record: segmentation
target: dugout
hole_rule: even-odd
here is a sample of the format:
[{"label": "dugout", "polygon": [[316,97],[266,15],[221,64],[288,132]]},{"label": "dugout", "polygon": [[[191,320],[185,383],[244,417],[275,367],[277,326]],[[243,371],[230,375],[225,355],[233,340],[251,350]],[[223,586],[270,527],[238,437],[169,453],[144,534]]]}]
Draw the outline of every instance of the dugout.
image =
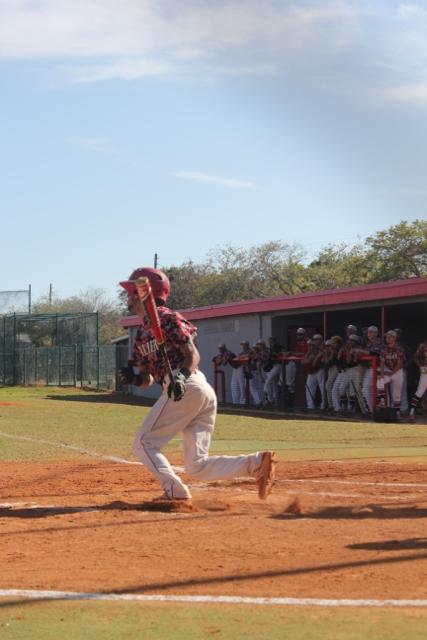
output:
[{"label": "dugout", "polygon": [[[292,349],[297,327],[304,326],[310,334],[318,332],[327,337],[335,334],[344,335],[347,324],[355,324],[359,330],[373,324],[378,327],[382,336],[387,329],[401,328],[403,332],[403,341],[412,353],[420,341],[427,338],[427,278],[413,278],[403,280],[339,289],[312,292],[290,296],[282,296],[181,310],[183,314],[198,327],[198,346],[202,357],[201,366],[209,381],[213,383],[212,357],[216,354],[219,343],[225,343],[229,349],[237,353],[240,349],[240,340],[247,339],[252,345],[258,338],[267,339],[271,336],[275,336],[285,349]],[[123,317],[122,324],[130,330],[130,349],[139,323],[137,316]],[[227,390],[231,372],[226,370],[226,386]],[[158,396],[159,390],[148,390],[150,396]],[[416,369],[411,377],[415,377]]]}]

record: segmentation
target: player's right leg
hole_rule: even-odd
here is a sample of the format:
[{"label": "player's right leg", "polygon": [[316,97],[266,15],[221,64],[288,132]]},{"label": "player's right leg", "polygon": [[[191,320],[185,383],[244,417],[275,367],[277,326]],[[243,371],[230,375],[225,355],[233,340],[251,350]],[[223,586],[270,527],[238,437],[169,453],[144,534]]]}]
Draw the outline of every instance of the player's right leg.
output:
[{"label": "player's right leg", "polygon": [[184,429],[191,415],[188,399],[185,395],[181,402],[175,402],[164,393],[157,401],[143,423],[134,441],[133,450],[138,459],[151,471],[162,487],[167,497],[171,499],[184,499],[191,498],[191,494],[188,488],[173,470],[167,458],[161,453],[161,449],[175,436]]}]

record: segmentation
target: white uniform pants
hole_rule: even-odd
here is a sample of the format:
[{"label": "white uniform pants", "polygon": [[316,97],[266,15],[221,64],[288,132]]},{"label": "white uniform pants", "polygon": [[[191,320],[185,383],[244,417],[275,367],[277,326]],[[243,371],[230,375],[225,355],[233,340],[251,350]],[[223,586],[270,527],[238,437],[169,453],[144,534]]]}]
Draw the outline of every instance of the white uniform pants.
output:
[{"label": "white uniform pants", "polygon": [[245,404],[245,380],[242,367],[238,368],[234,368],[232,372],[231,385],[231,390],[232,400],[233,404]]},{"label": "white uniform pants", "polygon": [[319,388],[321,395],[321,409],[325,409],[325,388],[324,383],[325,373],[324,369],[319,369],[317,372],[308,374],[306,381],[306,402],[307,408],[311,410],[315,408],[315,400],[317,388]]},{"label": "white uniform pants", "polygon": [[262,453],[258,452],[253,454],[236,456],[209,456],[209,449],[215,422],[217,402],[215,393],[202,372],[196,370],[187,381],[185,394],[181,401],[176,402],[168,398],[166,391],[159,398],[143,423],[134,442],[134,453],[158,480],[166,494],[171,498],[191,498],[190,490],[175,473],[166,457],[161,452],[162,448],[179,433],[183,433],[183,442],[184,464],[186,473],[199,480],[207,481],[245,476],[252,476],[261,462]]},{"label": "white uniform pants", "polygon": [[333,386],[337,377],[338,373],[338,369],[336,365],[333,365],[328,368],[327,376],[327,380],[325,386],[328,405],[329,408],[333,408],[333,401],[332,394]]},{"label": "white uniform pants", "polygon": [[344,398],[345,396],[345,391],[348,385],[348,370],[343,370],[345,371],[338,372],[332,390],[332,402],[334,411],[342,411],[341,399],[342,401],[342,390],[344,390]]},{"label": "white uniform pants", "polygon": [[395,407],[400,408],[401,400],[401,395],[403,375],[404,374],[403,369],[400,369],[391,375],[386,369],[384,377],[378,378],[377,387],[378,391],[383,392],[387,383],[390,385],[390,393],[392,401],[392,405]]},{"label": "white uniform pants", "polygon": [[363,381],[362,391],[364,399],[371,414],[373,410],[373,375],[372,366],[366,370]]},{"label": "white uniform pants", "polygon": [[252,370],[252,377],[249,382],[250,394],[252,398],[253,402],[255,406],[261,405],[263,401],[263,389],[264,385],[262,377],[260,371],[256,370]]},{"label": "white uniform pants", "polygon": [[278,399],[278,382],[281,372],[283,366],[279,363],[275,363],[270,371],[266,372],[266,378],[264,386],[264,392],[267,396],[267,400],[272,403],[276,403]]},{"label": "white uniform pants", "polygon": [[285,368],[285,385],[293,392],[295,391],[296,369],[296,362],[292,360],[286,363]]}]

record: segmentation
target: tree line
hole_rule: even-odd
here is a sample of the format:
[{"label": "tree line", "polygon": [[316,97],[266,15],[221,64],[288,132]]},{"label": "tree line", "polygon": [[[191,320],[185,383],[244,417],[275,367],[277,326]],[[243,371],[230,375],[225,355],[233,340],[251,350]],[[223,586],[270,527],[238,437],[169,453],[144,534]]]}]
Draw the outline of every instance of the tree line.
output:
[{"label": "tree line", "polygon": [[[427,221],[416,220],[412,222],[405,221],[378,232],[355,245],[349,246],[344,243],[332,243],[320,249],[314,259],[308,261],[306,249],[298,243],[289,244],[279,240],[274,240],[247,248],[229,245],[217,247],[209,253],[206,261],[198,263],[188,260],[179,265],[162,265],[162,269],[172,281],[171,294],[167,304],[174,309],[180,309],[247,300],[258,298],[302,293],[319,290],[333,289],[414,277],[427,276]],[[98,312],[100,321],[100,341],[106,343],[124,332],[119,319],[127,312],[125,291],[118,292],[117,300],[109,300],[102,289],[89,289],[81,294],[68,298],[41,299],[33,305],[33,313]]]},{"label": "tree line", "polygon": [[163,268],[172,281],[172,291],[169,301],[171,307],[176,309],[240,301],[249,299],[302,293],[319,290],[333,289],[427,275],[427,221],[416,220],[412,222],[403,221],[383,231],[378,232],[355,245],[349,247],[344,243],[332,243],[321,249],[313,260],[307,261],[304,246],[295,243],[289,244],[276,240],[245,249],[230,245],[213,249],[206,262],[198,263],[189,260],[178,266]]}]

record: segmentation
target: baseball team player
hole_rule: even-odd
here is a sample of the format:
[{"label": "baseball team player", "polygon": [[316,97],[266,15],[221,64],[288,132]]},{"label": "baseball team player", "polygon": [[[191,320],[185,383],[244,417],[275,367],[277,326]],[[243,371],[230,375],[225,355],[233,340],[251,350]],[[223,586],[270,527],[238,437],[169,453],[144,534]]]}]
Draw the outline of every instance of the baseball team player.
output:
[{"label": "baseball team player", "polygon": [[334,384],[338,375],[338,353],[344,342],[341,336],[336,335],[331,337],[330,339],[325,342],[325,348],[323,356],[323,360],[325,367],[326,383],[325,388],[328,406],[328,410],[333,411],[333,403],[332,392]]},{"label": "baseball team player", "polygon": [[[295,400],[297,365],[294,360],[289,360],[284,367],[284,376],[286,404],[288,408],[293,409]],[[306,329],[301,327],[296,330],[296,341],[294,350],[286,352],[285,355],[292,357],[294,356],[303,358],[308,350],[308,341]]]},{"label": "baseball team player", "polygon": [[278,385],[278,380],[279,380],[282,368],[282,364],[277,360],[278,354],[282,351],[282,347],[274,337],[269,337],[267,350],[268,354],[268,358],[264,366],[265,377],[264,392],[268,404],[270,405],[277,406],[279,398]]},{"label": "baseball team player", "polygon": [[407,368],[407,364],[410,359],[410,351],[408,346],[404,342],[402,338],[403,334],[403,330],[399,328],[392,329],[396,332],[397,344],[403,351],[405,355],[404,363],[402,369],[403,374],[402,379],[401,399],[400,410],[401,414],[409,414],[408,384]]},{"label": "baseball team player", "polygon": [[[379,331],[377,327],[372,325],[367,328],[367,334],[364,347],[368,355],[377,357],[379,359],[382,348],[382,342],[379,336]],[[362,391],[365,402],[371,414],[373,411],[373,370],[371,365],[366,370],[363,378]]]},{"label": "baseball team player", "polygon": [[226,347],[225,343],[220,343],[218,346],[218,354],[212,359],[216,370],[224,371],[228,364],[232,367],[232,375],[230,384],[232,400],[232,404],[240,404],[240,389],[238,375],[238,370],[241,366],[241,363],[235,362],[236,355]]},{"label": "baseball team player", "polygon": [[250,376],[250,365],[249,361],[250,353],[250,344],[248,340],[244,340],[240,342],[241,351],[238,355],[238,359],[240,359],[240,366],[236,370],[236,379],[238,387],[238,404],[243,406],[249,402],[249,398],[247,398],[247,384],[248,376]]},{"label": "baseball team player", "polygon": [[405,352],[397,343],[397,333],[393,330],[389,330],[385,335],[386,344],[381,351],[380,358],[380,376],[377,382],[378,396],[380,403],[385,399],[386,392],[386,385],[390,386],[390,393],[393,405],[397,410],[397,417],[400,417],[401,394],[403,375],[403,368],[405,361]]},{"label": "baseball team player", "polygon": [[338,353],[337,358],[338,374],[334,383],[332,391],[333,411],[339,412],[345,410],[355,411],[358,402],[362,395],[361,390],[361,385],[363,373],[363,369],[361,365],[360,357],[366,353],[360,346],[361,338],[355,334],[350,334]]},{"label": "baseball team player", "polygon": [[197,328],[181,315],[165,306],[170,290],[170,284],[166,275],[158,269],[143,267],[133,271],[126,283],[128,294],[128,307],[131,312],[141,314],[141,308],[135,284],[139,277],[148,277],[155,298],[168,357],[173,371],[173,380],[169,376],[167,367],[152,332],[149,317],[142,318],[133,347],[133,365],[121,370],[120,377],[124,383],[146,388],[156,382],[162,386],[162,393],[141,426],[134,443],[134,453],[159,482],[164,492],[162,500],[191,500],[191,490],[175,472],[162,451],[166,444],[180,432],[183,436],[184,465],[186,473],[196,479],[207,481],[245,476],[253,476],[257,481],[259,498],[266,499],[273,485],[275,463],[274,452],[268,451],[236,456],[208,456],[211,439],[214,430],[217,404],[215,392],[199,369],[200,355],[194,343]]},{"label": "baseball team player", "polygon": [[265,380],[264,378],[265,374],[263,369],[268,357],[265,341],[260,338],[253,346],[251,350],[251,371],[252,377],[250,378],[249,385],[250,393],[255,407],[262,407],[264,400],[264,386]]},{"label": "baseball team player", "polygon": [[420,374],[418,385],[416,390],[410,402],[409,421],[413,423],[416,421],[416,410],[420,403],[427,389],[427,341],[423,341],[418,346],[415,354],[414,359],[419,368]]},{"label": "baseball team player", "polygon": [[301,363],[306,367],[307,375],[305,388],[306,394],[306,402],[307,408],[310,412],[315,409],[315,401],[317,389],[320,389],[321,399],[321,409],[325,409],[325,382],[324,353],[323,336],[320,334],[315,334],[311,340],[308,340],[308,350]]}]

